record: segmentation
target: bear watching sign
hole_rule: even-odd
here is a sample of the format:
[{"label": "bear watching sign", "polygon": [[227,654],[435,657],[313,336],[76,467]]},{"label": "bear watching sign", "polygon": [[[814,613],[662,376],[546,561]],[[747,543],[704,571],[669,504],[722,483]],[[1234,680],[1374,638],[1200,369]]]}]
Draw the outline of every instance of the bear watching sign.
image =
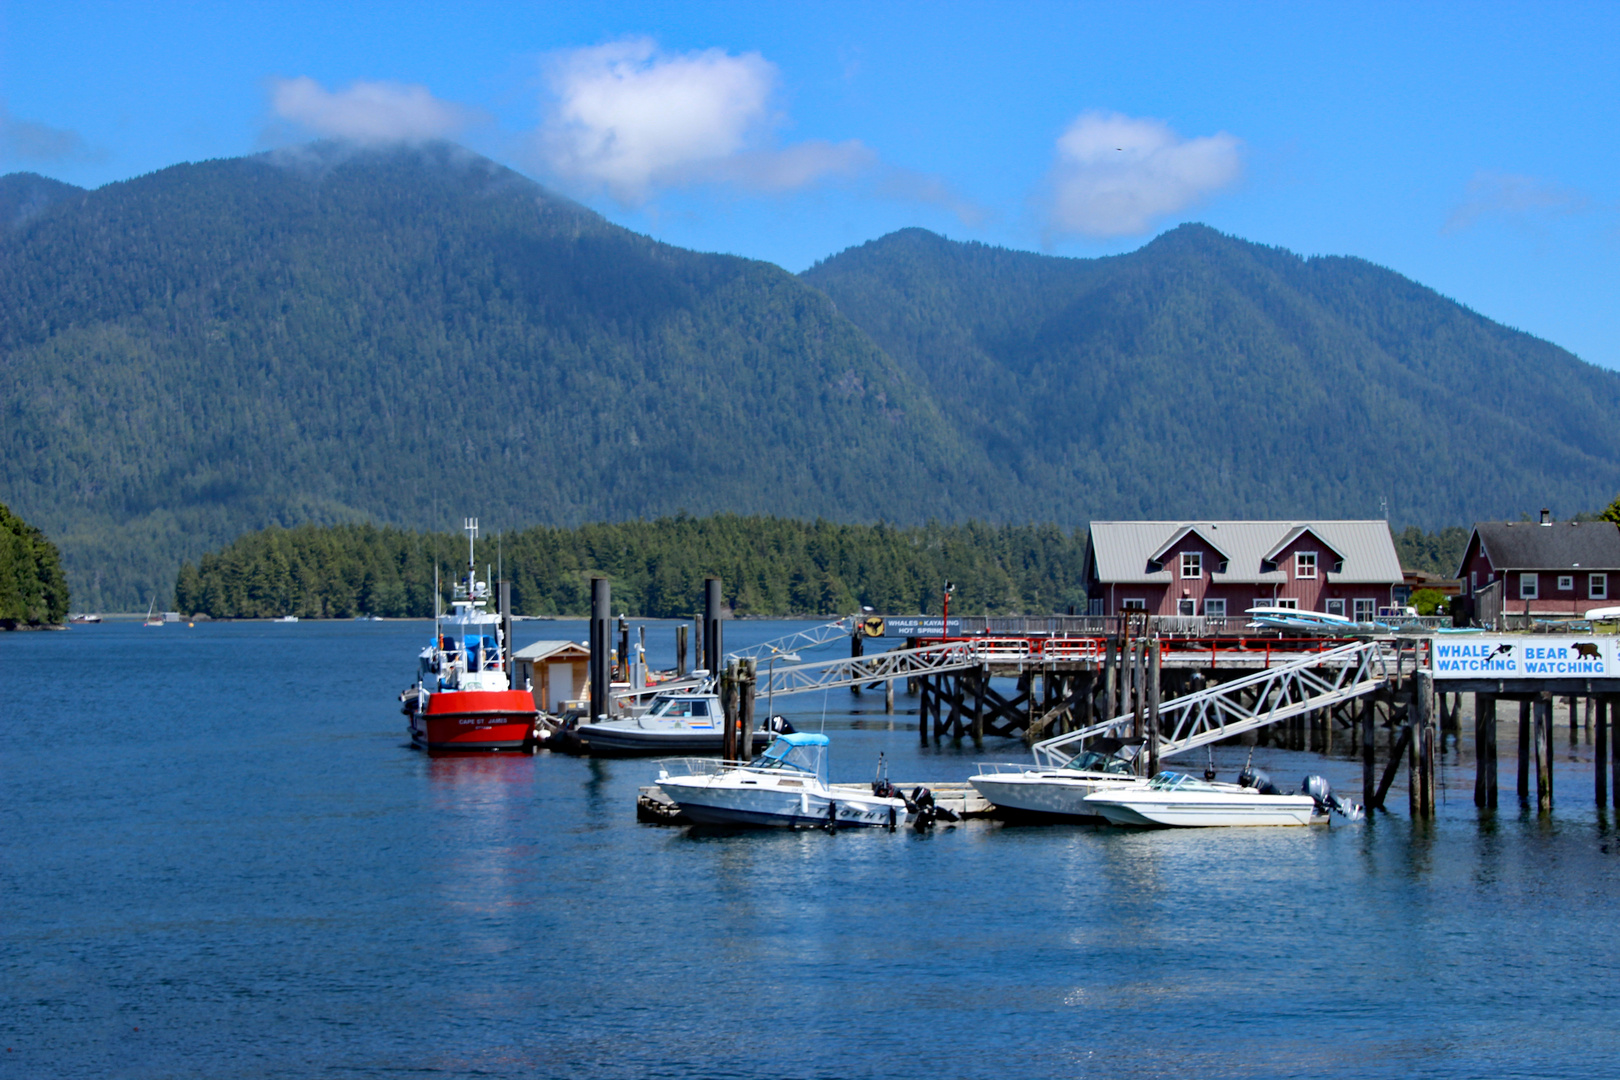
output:
[{"label": "bear watching sign", "polygon": [[1555,637],[1536,635],[1489,637],[1469,636],[1463,640],[1432,639],[1432,659],[1435,679],[1489,679],[1606,678],[1615,670],[1615,639],[1611,637]]}]

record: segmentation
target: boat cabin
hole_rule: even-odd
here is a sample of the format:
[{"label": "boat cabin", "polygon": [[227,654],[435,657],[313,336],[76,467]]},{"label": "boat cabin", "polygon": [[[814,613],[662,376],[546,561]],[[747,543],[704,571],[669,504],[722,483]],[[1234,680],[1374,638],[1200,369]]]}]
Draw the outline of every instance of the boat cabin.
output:
[{"label": "boat cabin", "polygon": [[767,749],[749,764],[749,769],[795,771],[809,774],[817,778],[824,786],[827,782],[827,751],[829,743],[827,736],[817,733],[791,733],[777,736]]}]

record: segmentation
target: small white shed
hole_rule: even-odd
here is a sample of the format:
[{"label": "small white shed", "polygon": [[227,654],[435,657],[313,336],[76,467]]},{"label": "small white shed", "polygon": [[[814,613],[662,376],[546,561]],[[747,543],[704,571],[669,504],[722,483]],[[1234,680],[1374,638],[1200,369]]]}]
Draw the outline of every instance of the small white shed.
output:
[{"label": "small white shed", "polygon": [[537,641],[516,652],[513,657],[515,687],[531,686],[536,705],[543,712],[559,715],[571,708],[580,707],[588,692],[589,649],[586,645],[567,640]]}]

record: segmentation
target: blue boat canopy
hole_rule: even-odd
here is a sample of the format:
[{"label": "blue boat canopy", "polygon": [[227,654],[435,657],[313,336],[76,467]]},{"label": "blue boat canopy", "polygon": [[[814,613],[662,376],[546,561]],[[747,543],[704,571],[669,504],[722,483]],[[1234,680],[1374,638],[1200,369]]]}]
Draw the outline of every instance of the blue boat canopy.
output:
[{"label": "blue boat canopy", "polygon": [[829,745],[828,737],[823,734],[815,733],[804,733],[797,732],[789,734],[784,734],[777,736],[780,741],[784,741],[794,746],[825,746]]}]

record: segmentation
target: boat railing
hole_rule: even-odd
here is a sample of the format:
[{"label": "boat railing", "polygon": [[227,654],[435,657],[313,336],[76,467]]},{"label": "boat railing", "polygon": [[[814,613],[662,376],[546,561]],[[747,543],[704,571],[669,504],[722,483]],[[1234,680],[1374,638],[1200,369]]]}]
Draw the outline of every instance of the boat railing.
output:
[{"label": "boat railing", "polygon": [[1021,775],[1033,770],[1037,767],[1031,762],[1016,763],[1010,762],[979,762],[975,764],[979,775]]}]

